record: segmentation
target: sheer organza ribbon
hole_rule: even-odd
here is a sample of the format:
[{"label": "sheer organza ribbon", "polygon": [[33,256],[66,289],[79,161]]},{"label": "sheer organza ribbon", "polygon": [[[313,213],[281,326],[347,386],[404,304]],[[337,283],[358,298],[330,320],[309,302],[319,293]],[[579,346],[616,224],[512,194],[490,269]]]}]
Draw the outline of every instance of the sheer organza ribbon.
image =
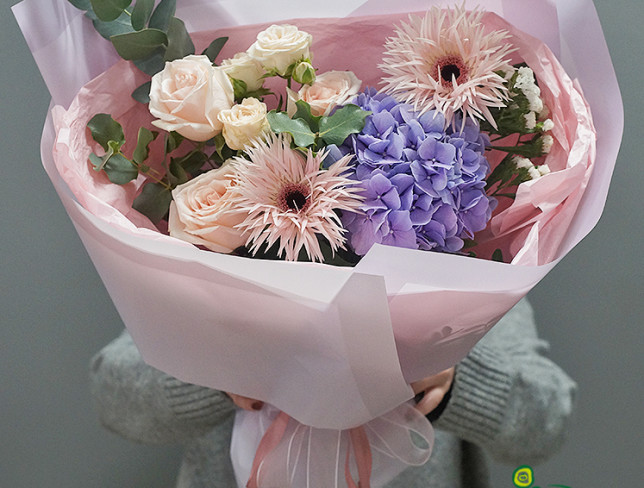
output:
[{"label": "sheer organza ribbon", "polygon": [[[236,421],[239,427],[259,439],[246,483],[239,479],[240,485],[249,488],[303,487],[356,488],[378,488],[383,486],[407,467],[424,464],[429,458],[433,445],[433,430],[430,423],[410,404],[406,403],[388,413],[360,426],[345,430],[319,429],[304,425],[282,412],[269,406],[262,412],[240,412]],[[239,450],[233,441],[232,455],[233,461],[253,455],[251,445]]]}]

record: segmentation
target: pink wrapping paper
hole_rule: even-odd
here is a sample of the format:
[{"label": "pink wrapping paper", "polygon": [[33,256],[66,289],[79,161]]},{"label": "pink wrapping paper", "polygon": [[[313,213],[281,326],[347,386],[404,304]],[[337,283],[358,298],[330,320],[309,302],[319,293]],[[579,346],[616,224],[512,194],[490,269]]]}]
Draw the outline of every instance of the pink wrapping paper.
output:
[{"label": "pink wrapping paper", "polygon": [[[479,4],[549,45],[574,80],[557,78],[545,97],[555,97],[558,87],[571,92],[560,115],[585,112],[582,90],[593,112],[598,139],[595,152],[591,120],[579,117],[558,136],[553,158],[562,163],[558,171],[522,188],[515,203],[491,222],[490,245],[501,239],[516,258],[509,264],[376,245],[353,270],[322,265],[252,260],[204,251],[157,232],[149,222],[128,206],[143,182],[138,180],[121,188],[105,184],[83,160],[91,150],[78,134],[100,105],[115,116],[128,116],[127,95],[142,79],[122,62],[75,97],[82,86],[116,62],[111,45],[97,36],[79,12],[62,0],[26,0],[13,8],[51,92],[55,106],[46,123],[41,144],[43,164],[117,308],[147,363],[183,380],[263,400],[311,427],[346,430],[388,413],[414,396],[408,383],[450,367],[462,359],[476,342],[592,229],[601,215],[621,137],[623,117],[619,90],[592,0],[529,1],[525,0],[466,2],[468,8]],[[423,1],[335,0],[316,6],[285,0],[264,5],[245,0],[218,2],[183,0],[176,11],[192,31],[232,28],[241,25],[301,18],[300,27],[319,39],[323,35],[356,46],[354,58],[343,59],[333,45],[318,40],[313,47],[315,65],[322,69],[353,69],[366,84],[373,84],[375,49],[361,49],[355,38],[384,39],[388,32],[371,28],[365,21],[306,21],[320,17],[351,17],[387,13],[398,19],[406,12],[423,10],[434,4],[448,6],[459,2]],[[232,36],[223,56],[249,47],[249,37]],[[131,113],[131,126],[150,121],[148,116]],[[106,92],[104,99],[83,99],[94,89]],[[548,62],[550,54],[538,52],[539,60]],[[196,35],[198,45],[213,37]]]},{"label": "pink wrapping paper", "polygon": [[[406,383],[436,372],[459,361],[479,338],[564,255],[551,246],[546,260],[526,252],[517,256],[537,266],[513,266],[431,253],[422,253],[378,246],[353,270],[297,263],[260,262],[201,251],[150,229],[150,225],[123,203],[133,197],[141,182],[133,182],[128,189],[95,185],[79,172],[88,171],[86,164],[72,170],[74,159],[61,163],[67,156],[77,157],[74,135],[92,114],[82,112],[88,105],[81,103],[67,115],[70,132],[61,134],[56,145],[57,169],[52,166],[47,143],[43,142],[43,159],[53,181],[61,177],[74,188],[74,199],[64,190],[60,194],[123,318],[148,362],[185,380],[259,398],[286,410],[301,422],[322,427],[348,427],[382,414],[412,396]],[[231,349],[246,349],[250,358],[273,358],[279,330],[292,339],[292,361],[278,360],[274,368],[240,362]],[[32,42],[37,60],[40,53],[47,53],[47,59],[70,57],[62,48],[79,42],[52,35],[50,41],[42,30],[37,43]],[[72,36],[93,36],[84,30],[73,29],[79,15],[64,2],[60,3],[59,29]],[[87,70],[75,72],[70,83],[52,83],[55,87],[79,85],[109,63],[109,55],[87,61]],[[318,371],[325,364],[318,382],[298,385],[279,379],[285,376],[274,371]],[[207,16],[202,9],[227,9],[227,5],[195,2],[177,13],[191,23]],[[313,47],[323,70],[327,59],[338,69],[343,62],[324,51],[325,42]],[[220,23],[237,22],[244,9],[237,2],[229,17],[212,14]],[[520,25],[533,16],[513,4],[511,21]],[[556,12],[547,2],[540,7],[524,5],[552,21]],[[326,28],[331,39],[365,25]],[[233,37],[227,49],[240,51],[249,45],[248,38]],[[27,33],[30,11],[22,3],[16,13]],[[346,403],[329,405],[329,391],[345,391]],[[561,213],[561,221],[575,223],[576,207]],[[470,302],[472,306],[458,313],[448,304]],[[559,239],[580,239],[561,232],[563,225],[553,225]],[[491,2],[490,7],[503,15],[505,2]],[[619,109],[599,116],[610,117],[620,125]],[[587,233],[598,217],[597,212],[585,220]],[[619,94],[615,88],[607,93],[619,108]],[[231,324],[259,324],[257,328],[235,326],[235,334],[230,335]],[[614,140],[603,150],[615,154],[618,141]],[[614,164],[610,156],[597,159],[602,166]],[[365,3],[357,13],[373,12],[371,3]],[[554,40],[550,22],[542,37]],[[101,89],[115,86],[109,78],[101,80]],[[605,55],[602,74],[613,71]],[[53,118],[59,122],[66,117],[57,107]],[[296,11],[271,13],[278,17],[292,16]],[[426,321],[427,309],[437,309],[431,321]],[[315,23],[301,22],[315,33]],[[242,303],[265,303],[249,309]],[[104,99],[105,106],[113,108],[113,99]],[[256,345],[249,344],[249,336],[260,339]],[[404,10],[416,7],[411,4],[395,7]],[[421,359],[430,350],[433,360]],[[262,371],[272,371],[271,378],[263,377]],[[372,385],[375,370],[380,384]],[[135,85],[140,81],[134,73],[131,82]],[[346,412],[342,419],[334,414],[338,411]],[[594,52],[607,51],[600,44]],[[587,77],[586,84],[594,84],[594,78]],[[130,80],[122,77],[119,88]],[[368,358],[379,357],[376,365]],[[93,101],[94,110],[102,101]],[[141,304],[141,295],[150,299]],[[213,294],[221,300],[208,300]],[[312,399],[309,392],[320,392]],[[201,11],[199,18],[189,16]],[[327,363],[338,365],[337,371]]]}]

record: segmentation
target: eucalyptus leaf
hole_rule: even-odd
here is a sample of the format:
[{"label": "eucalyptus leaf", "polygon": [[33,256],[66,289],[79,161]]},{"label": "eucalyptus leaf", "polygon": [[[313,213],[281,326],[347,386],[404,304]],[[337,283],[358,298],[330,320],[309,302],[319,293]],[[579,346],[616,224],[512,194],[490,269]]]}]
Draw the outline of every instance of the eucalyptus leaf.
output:
[{"label": "eucalyptus leaf", "polygon": [[153,76],[157,73],[163,70],[165,66],[165,62],[164,58],[166,49],[165,46],[161,46],[153,51],[150,55],[142,59],[134,60],[133,62],[136,67],[143,72],[149,75],[149,76]]},{"label": "eucalyptus leaf", "polygon": [[132,0],[90,0],[91,5],[97,17],[102,21],[109,22],[117,19],[130,4]]},{"label": "eucalyptus leaf", "polygon": [[110,141],[116,141],[121,145],[125,143],[125,138],[122,126],[111,117],[111,115],[103,113],[98,113],[88,122],[87,126],[90,130],[93,139],[101,145],[105,151],[108,151]]},{"label": "eucalyptus leaf", "polygon": [[290,119],[286,113],[282,112],[271,111],[266,115],[271,127],[271,130],[277,133],[289,133],[293,138],[293,140],[297,146],[304,147],[309,147],[315,143],[316,135],[315,133],[311,131],[307,123],[300,119]]},{"label": "eucalyptus leaf", "polygon": [[171,190],[162,184],[150,182],[143,186],[142,192],[135,199],[132,206],[133,208],[149,218],[155,225],[167,215],[172,198]]},{"label": "eucalyptus leaf", "polygon": [[158,29],[163,31],[167,31],[170,19],[174,16],[176,9],[176,0],[161,0],[153,12],[148,27]]},{"label": "eucalyptus leaf", "polygon": [[206,154],[200,151],[194,151],[180,158],[172,158],[182,167],[184,171],[192,175],[199,171],[203,167],[205,163],[207,158]]},{"label": "eucalyptus leaf", "polygon": [[93,8],[91,5],[90,0],[68,0],[73,6],[81,10],[87,11]]},{"label": "eucalyptus leaf", "polygon": [[305,121],[313,132],[319,132],[320,128],[320,120],[323,118],[320,116],[316,116],[312,115],[310,105],[306,102],[302,100],[298,100],[296,103],[297,110],[293,116],[294,119],[301,119]]},{"label": "eucalyptus leaf", "polygon": [[138,164],[142,164],[147,158],[149,154],[149,144],[157,138],[159,132],[152,131],[142,126],[139,130],[137,140],[137,145],[133,153],[132,158],[134,162]]},{"label": "eucalyptus leaf", "polygon": [[149,95],[151,86],[151,80],[137,87],[132,93],[131,96],[137,101],[141,103],[145,104],[149,103],[150,99]]},{"label": "eucalyptus leaf", "polygon": [[103,169],[105,162],[114,154],[110,149],[103,157],[99,157],[94,153],[89,154],[89,159],[93,166],[96,171],[100,171]]},{"label": "eucalyptus leaf", "polygon": [[188,181],[190,178],[189,174],[186,171],[178,162],[175,158],[172,158],[169,168],[171,174],[174,178],[173,185],[180,185]]},{"label": "eucalyptus leaf", "polygon": [[128,159],[120,153],[115,153],[103,164],[103,169],[106,173],[110,181],[116,184],[123,185],[135,179],[138,175],[138,169],[133,162]]},{"label": "eucalyptus leaf", "polygon": [[168,133],[166,140],[166,145],[165,150],[166,154],[173,152],[181,143],[184,139],[184,137],[178,133],[174,131]]},{"label": "eucalyptus leaf", "polygon": [[143,59],[153,54],[155,50],[162,46],[167,46],[168,40],[166,33],[160,30],[147,28],[142,30],[124,34],[113,36],[111,40],[117,52],[123,59],[130,60]]},{"label": "eucalyptus leaf", "polygon": [[180,59],[184,57],[195,53],[195,48],[193,43],[183,21],[175,17],[172,17],[169,22],[167,31],[168,43],[164,58],[165,61],[171,61],[176,59]]},{"label": "eucalyptus leaf", "polygon": [[215,63],[215,61],[220,52],[229,38],[227,37],[221,37],[212,41],[208,47],[204,50],[202,54],[206,55],[210,60],[211,62]]},{"label": "eucalyptus leaf", "polygon": [[92,20],[94,27],[99,34],[109,41],[113,36],[117,36],[121,34],[126,34],[134,31],[130,22],[130,15],[124,14],[117,19],[111,22],[104,22],[96,18]]},{"label": "eucalyptus leaf", "polygon": [[131,23],[133,28],[138,31],[143,29],[146,25],[150,18],[154,7],[154,0],[136,0],[136,3],[132,11],[131,19]]},{"label": "eucalyptus leaf", "polygon": [[332,115],[328,117],[323,117],[320,121],[320,130],[319,136],[327,144],[334,144],[338,146],[342,145],[346,139],[350,134],[359,133],[364,127],[366,118],[371,112],[362,110],[358,105],[349,104],[339,109]]}]

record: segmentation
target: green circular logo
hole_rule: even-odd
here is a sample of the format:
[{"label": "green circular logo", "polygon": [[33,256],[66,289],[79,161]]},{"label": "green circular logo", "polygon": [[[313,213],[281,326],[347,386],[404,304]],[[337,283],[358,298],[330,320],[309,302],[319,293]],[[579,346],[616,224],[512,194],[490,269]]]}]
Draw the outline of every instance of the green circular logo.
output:
[{"label": "green circular logo", "polygon": [[516,486],[522,488],[527,488],[531,486],[533,482],[533,469],[529,466],[525,465],[521,466],[514,471],[513,477],[513,481]]}]

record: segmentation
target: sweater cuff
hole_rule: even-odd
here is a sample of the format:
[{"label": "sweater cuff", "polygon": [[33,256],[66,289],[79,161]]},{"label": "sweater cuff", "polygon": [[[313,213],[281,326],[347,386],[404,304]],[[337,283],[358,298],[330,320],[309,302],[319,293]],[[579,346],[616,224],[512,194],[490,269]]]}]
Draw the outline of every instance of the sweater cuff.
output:
[{"label": "sweater cuff", "polygon": [[163,385],[169,407],[178,418],[185,421],[214,424],[219,422],[225,417],[234,411],[234,406],[231,399],[223,392],[200,386],[183,382],[171,376],[167,376],[164,381]]},{"label": "sweater cuff", "polygon": [[491,348],[479,344],[470,352],[466,358],[457,365],[450,399],[446,407],[434,425],[438,428],[451,432],[463,439],[479,444],[491,441],[500,430],[505,414],[512,383],[510,374],[506,365],[498,359],[498,354]]}]

